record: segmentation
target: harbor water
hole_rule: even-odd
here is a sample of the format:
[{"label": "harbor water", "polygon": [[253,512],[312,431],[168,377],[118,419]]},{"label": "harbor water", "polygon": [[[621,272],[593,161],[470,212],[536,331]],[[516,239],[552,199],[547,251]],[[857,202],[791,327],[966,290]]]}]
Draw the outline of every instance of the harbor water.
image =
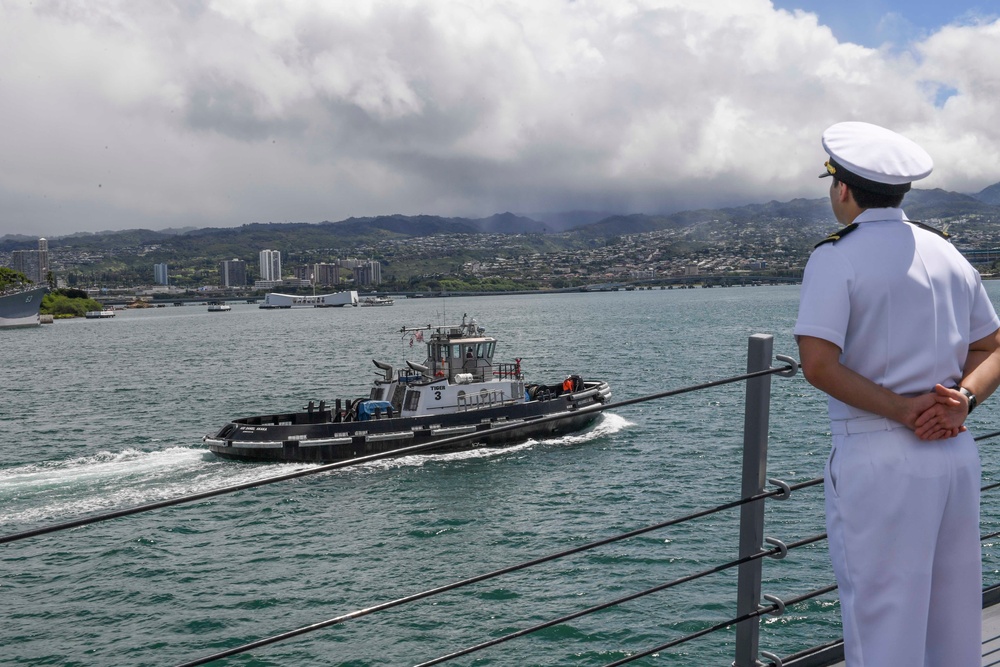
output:
[{"label": "harbor water", "polygon": [[[0,665],[171,665],[739,498],[745,385],[739,383],[617,409],[581,433],[504,448],[386,460],[0,546]],[[396,300],[394,307],[267,311],[237,303],[230,312],[208,313],[204,305],[120,311],[114,319],[60,321],[38,329],[0,331],[0,535],[298,470],[308,464],[256,464],[221,460],[206,451],[200,439],[234,417],[297,410],[309,402],[367,395],[377,359],[399,368],[404,359],[422,361],[422,349],[399,334],[400,327],[459,322],[466,312],[499,339],[497,362],[521,361],[529,381],[558,382],[571,373],[609,381],[616,401],[744,373],[748,336],[772,333],[775,353],[798,356],[791,333],[798,304],[798,286]],[[228,665],[412,665],[737,558],[738,509],[596,549],[321,630],[216,663]],[[457,665],[599,666],[735,616],[734,569],[596,613],[456,660]],[[793,484],[820,476],[830,446],[825,398],[800,376],[773,379],[768,475]],[[762,622],[761,648],[782,656],[840,636],[837,596],[828,594]],[[824,541],[764,563],[764,592],[788,598],[834,582]],[[821,486],[797,492],[789,502],[768,502],[766,535],[790,542],[824,532]],[[636,665],[728,665],[734,660],[732,628],[636,661]],[[975,412],[968,425],[976,435],[1000,429],[996,397]],[[985,485],[1000,475],[999,439],[981,443]],[[1000,550],[993,540],[984,544],[984,582],[1000,581]],[[1000,525],[1000,495],[983,498],[983,533]],[[992,300],[1000,307],[1000,283],[987,283]]]}]

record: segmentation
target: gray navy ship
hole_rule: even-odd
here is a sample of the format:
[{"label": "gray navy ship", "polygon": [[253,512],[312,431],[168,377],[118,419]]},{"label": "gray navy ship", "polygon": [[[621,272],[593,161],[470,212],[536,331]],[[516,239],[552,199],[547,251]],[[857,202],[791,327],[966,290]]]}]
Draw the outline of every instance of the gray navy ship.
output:
[{"label": "gray navy ship", "polygon": [[48,287],[36,287],[26,289],[20,288],[15,291],[0,292],[0,328],[28,327],[39,326],[40,322],[40,309],[42,298],[48,291]]}]

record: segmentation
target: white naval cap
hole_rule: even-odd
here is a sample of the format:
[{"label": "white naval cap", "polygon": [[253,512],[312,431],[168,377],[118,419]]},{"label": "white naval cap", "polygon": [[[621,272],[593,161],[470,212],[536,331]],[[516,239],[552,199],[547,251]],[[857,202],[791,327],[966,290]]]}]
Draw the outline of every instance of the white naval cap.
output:
[{"label": "white naval cap", "polygon": [[909,191],[911,182],[927,177],[933,169],[933,160],[927,152],[914,142],[891,130],[866,122],[841,122],[831,126],[822,135],[823,147],[830,157],[826,164],[826,172],[819,177],[835,176],[838,180],[853,186],[881,194],[902,194]]}]

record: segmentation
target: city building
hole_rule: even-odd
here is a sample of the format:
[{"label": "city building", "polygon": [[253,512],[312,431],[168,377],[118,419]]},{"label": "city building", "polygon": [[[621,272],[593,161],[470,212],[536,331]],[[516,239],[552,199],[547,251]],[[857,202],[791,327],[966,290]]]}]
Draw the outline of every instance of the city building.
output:
[{"label": "city building", "polygon": [[296,268],[292,271],[292,277],[298,280],[306,280],[312,282],[312,265],[303,265]]},{"label": "city building", "polygon": [[355,284],[361,286],[373,286],[382,283],[381,274],[381,267],[378,261],[371,260],[366,262],[361,263],[353,269],[353,273]]},{"label": "city building", "polygon": [[282,277],[280,251],[270,250],[263,250],[259,252],[260,272],[260,281],[281,281]]},{"label": "city building", "polygon": [[46,239],[42,238],[38,242],[38,250],[15,250],[12,254],[12,269],[24,274],[28,279],[38,284],[46,283],[48,278],[49,266],[48,244]]},{"label": "city building", "polygon": [[156,284],[163,285],[169,285],[168,265],[164,263],[160,264],[154,264],[154,280]]},{"label": "city building", "polygon": [[220,285],[227,288],[239,288],[247,286],[247,265],[245,261],[233,258],[233,260],[226,260],[221,262],[219,266],[220,276]]},{"label": "city building", "polygon": [[324,286],[337,286],[340,282],[340,267],[338,264],[318,263],[313,265],[312,277],[314,284]]}]

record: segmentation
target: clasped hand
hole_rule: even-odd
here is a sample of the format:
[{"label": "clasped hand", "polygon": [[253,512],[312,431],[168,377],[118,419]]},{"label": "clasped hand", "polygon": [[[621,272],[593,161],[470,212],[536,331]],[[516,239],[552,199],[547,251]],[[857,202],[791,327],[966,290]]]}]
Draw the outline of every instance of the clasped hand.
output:
[{"label": "clasped hand", "polygon": [[908,425],[913,429],[916,436],[923,440],[935,440],[951,438],[966,430],[963,424],[968,413],[967,399],[959,391],[937,384],[932,392],[912,398],[911,413],[915,417]]}]

